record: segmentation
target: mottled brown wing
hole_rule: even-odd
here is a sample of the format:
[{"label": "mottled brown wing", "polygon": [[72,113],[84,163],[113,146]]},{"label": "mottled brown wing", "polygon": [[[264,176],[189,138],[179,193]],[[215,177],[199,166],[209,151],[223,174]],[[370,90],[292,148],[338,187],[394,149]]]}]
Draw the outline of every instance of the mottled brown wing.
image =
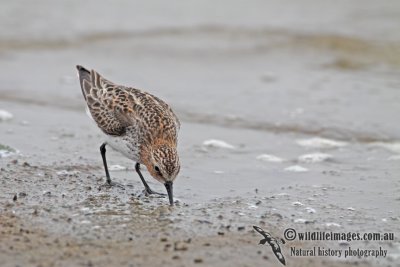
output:
[{"label": "mottled brown wing", "polygon": [[127,95],[128,111],[130,108],[135,115],[140,121],[140,124],[145,134],[148,141],[157,138],[168,139],[175,142],[177,138],[177,134],[180,127],[180,123],[179,120],[168,104],[153,95],[137,89],[124,87],[124,91]]},{"label": "mottled brown wing", "polygon": [[125,134],[126,128],[134,123],[133,119],[123,114],[123,110],[119,104],[122,100],[115,96],[115,89],[116,85],[108,81],[102,77],[96,72],[87,70],[81,66],[77,66],[82,92],[87,104],[89,110],[92,117],[100,129],[107,134],[115,136],[119,136]]},{"label": "mottled brown wing", "polygon": [[169,105],[167,104],[162,100],[154,96],[155,100],[162,106],[163,106],[164,110],[166,110],[166,111],[173,120],[175,124],[177,129],[179,130],[181,125],[180,122],[180,121]]},{"label": "mottled brown wing", "polygon": [[177,132],[180,127],[180,123],[177,117],[168,104],[156,97],[150,94],[134,88],[117,85],[107,80],[95,71],[89,71],[78,65],[79,74],[82,90],[90,112],[97,124],[105,133],[113,135],[121,135],[125,133],[127,127],[133,125],[138,126],[146,136],[148,141],[159,137],[171,139],[176,142]]}]

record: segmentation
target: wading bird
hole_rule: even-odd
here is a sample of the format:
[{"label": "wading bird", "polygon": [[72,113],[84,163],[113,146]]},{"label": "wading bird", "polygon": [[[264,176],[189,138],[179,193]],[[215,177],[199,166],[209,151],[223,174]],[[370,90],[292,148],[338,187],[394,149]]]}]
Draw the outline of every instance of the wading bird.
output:
[{"label": "wading bird", "polygon": [[88,113],[104,134],[105,140],[100,149],[107,180],[105,185],[112,186],[118,184],[111,181],[107,165],[106,154],[106,144],[118,151],[128,158],[136,162],[135,169],[144,185],[146,194],[154,194],[165,195],[152,190],[145,180],[140,170],[140,164],[145,165],[150,174],[158,181],[165,185],[168,195],[170,204],[173,205],[173,183],[180,170],[180,164],[177,149],[177,139],[180,126],[179,120],[168,104],[153,95],[138,89],[115,84],[107,80],[94,70],[90,71],[79,65],[77,67],[82,92],[88,108]]}]

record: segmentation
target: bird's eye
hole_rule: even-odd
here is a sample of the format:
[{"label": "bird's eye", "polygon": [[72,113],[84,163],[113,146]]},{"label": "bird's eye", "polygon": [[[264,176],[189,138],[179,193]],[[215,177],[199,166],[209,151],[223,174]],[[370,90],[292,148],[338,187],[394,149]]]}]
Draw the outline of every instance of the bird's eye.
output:
[{"label": "bird's eye", "polygon": [[161,173],[159,168],[160,167],[156,166],[154,168],[157,173]]}]

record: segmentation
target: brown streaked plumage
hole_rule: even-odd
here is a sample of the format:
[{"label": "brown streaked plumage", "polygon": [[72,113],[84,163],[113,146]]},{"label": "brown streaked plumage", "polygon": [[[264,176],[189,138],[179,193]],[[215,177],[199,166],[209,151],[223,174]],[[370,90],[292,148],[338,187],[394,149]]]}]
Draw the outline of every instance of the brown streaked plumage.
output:
[{"label": "brown streaked plumage", "polygon": [[177,150],[177,138],[180,125],[179,120],[167,103],[155,96],[141,90],[115,84],[107,80],[94,70],[90,71],[79,65],[77,66],[82,92],[87,104],[88,110],[92,118],[107,138],[100,148],[107,179],[107,185],[115,185],[111,181],[108,170],[106,158],[106,144],[110,146],[136,162],[135,168],[145,187],[146,193],[151,194],[156,192],[152,191],[144,179],[140,171],[140,164],[144,164],[155,179],[163,183],[167,189],[171,206],[173,205],[172,190],[172,184],[180,169],[180,165]]}]

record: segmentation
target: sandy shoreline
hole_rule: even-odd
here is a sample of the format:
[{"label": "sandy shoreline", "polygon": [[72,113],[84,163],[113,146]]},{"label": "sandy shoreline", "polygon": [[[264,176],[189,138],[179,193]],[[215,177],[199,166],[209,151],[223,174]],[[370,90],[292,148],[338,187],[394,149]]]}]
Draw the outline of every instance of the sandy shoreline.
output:
[{"label": "sandy shoreline", "polygon": [[[184,193],[181,186],[177,187],[178,205],[173,208],[168,207],[166,199],[148,198],[141,195],[142,186],[132,171],[112,171],[112,176],[126,184],[126,190],[116,189],[99,190],[99,186],[104,182],[103,170],[95,155],[72,157],[65,148],[75,148],[72,136],[59,132],[62,142],[71,143],[60,147],[56,141],[52,155],[41,157],[33,155],[17,155],[2,159],[1,165],[2,195],[0,199],[3,208],[1,212],[0,254],[5,266],[147,266],[227,266],[253,266],[261,264],[279,265],[270,248],[258,245],[261,236],[252,229],[252,225],[259,225],[277,237],[282,236],[283,229],[290,226],[298,230],[309,230],[342,231],[342,228],[324,226],[318,222],[323,218],[342,224],[350,218],[356,222],[364,221],[367,217],[361,212],[332,207],[324,211],[307,198],[300,201],[317,208],[317,214],[306,224],[296,222],[297,213],[305,207],[295,205],[294,199],[299,199],[297,194],[325,199],[326,203],[334,204],[327,197],[332,188],[314,188],[312,194],[308,193],[310,188],[296,187],[281,188],[282,193],[271,195],[261,188],[247,193],[230,192],[231,197],[217,197],[201,203],[190,198],[193,192]],[[289,266],[346,266],[354,264],[361,266],[376,266],[380,261],[354,259],[340,260],[323,257],[290,257],[291,246],[308,248],[319,245],[346,249],[335,242],[330,243],[306,242],[287,242],[282,248]],[[376,248],[378,243],[355,242],[347,245],[364,248]],[[345,231],[360,229],[359,224],[348,224]],[[379,245],[394,250],[394,244],[380,241]],[[361,229],[366,231],[376,228],[374,223]],[[395,260],[389,257],[386,262],[396,267]],[[296,210],[282,208],[290,202]],[[343,219],[333,218],[338,211]],[[388,227],[381,230],[392,231],[396,228]],[[397,222],[394,216],[392,225]]]}]

